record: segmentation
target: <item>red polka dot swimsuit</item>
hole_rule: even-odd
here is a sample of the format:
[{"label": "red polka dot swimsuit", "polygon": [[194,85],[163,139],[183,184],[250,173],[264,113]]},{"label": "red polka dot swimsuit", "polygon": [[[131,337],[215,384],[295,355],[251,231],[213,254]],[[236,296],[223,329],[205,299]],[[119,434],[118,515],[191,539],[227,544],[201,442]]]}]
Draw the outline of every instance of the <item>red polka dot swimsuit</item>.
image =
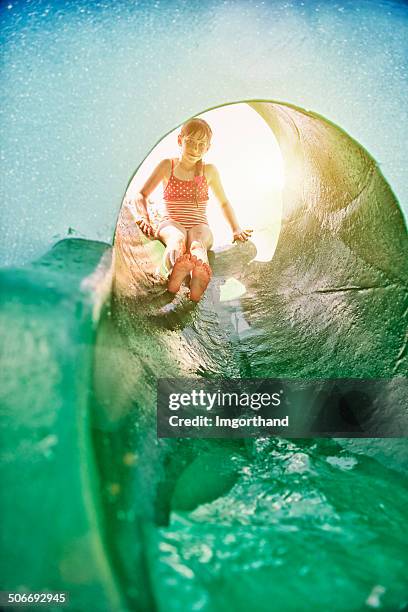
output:
[{"label": "red polka dot swimsuit", "polygon": [[205,174],[197,176],[190,180],[183,180],[174,176],[174,160],[171,160],[171,174],[163,193],[166,210],[163,220],[173,220],[183,225],[187,231],[194,226],[203,223],[208,225],[208,221],[206,215],[206,210],[208,202],[208,186]]}]

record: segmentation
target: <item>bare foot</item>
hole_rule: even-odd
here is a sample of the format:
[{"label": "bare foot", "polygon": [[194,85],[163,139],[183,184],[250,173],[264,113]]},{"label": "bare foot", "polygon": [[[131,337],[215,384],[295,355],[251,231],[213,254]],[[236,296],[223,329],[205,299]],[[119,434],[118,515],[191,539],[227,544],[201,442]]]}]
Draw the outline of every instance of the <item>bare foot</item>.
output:
[{"label": "bare foot", "polygon": [[178,292],[183,281],[186,277],[193,269],[197,261],[197,259],[189,253],[187,253],[177,258],[170,276],[169,279],[167,288],[169,292],[174,293]]},{"label": "bare foot", "polygon": [[195,302],[198,302],[201,298],[209,283],[212,274],[211,269],[208,264],[201,261],[202,260],[198,260],[192,272],[190,287],[190,299]]}]

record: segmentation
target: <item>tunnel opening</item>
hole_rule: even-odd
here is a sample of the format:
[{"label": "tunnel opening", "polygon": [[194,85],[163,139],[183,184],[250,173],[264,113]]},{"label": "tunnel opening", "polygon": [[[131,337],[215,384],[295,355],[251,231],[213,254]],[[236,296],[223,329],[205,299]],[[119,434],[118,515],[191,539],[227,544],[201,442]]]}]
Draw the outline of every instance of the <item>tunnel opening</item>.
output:
[{"label": "tunnel opening", "polygon": [[[240,227],[254,230],[250,240],[256,250],[253,259],[260,262],[270,260],[275,252],[280,230],[282,210],[282,191],[284,183],[283,159],[276,139],[265,121],[246,102],[221,106],[197,115],[210,125],[213,133],[211,145],[204,158],[204,164],[213,164],[218,168],[227,199],[232,205]],[[121,264],[121,271],[131,279],[134,259],[129,243],[130,237],[138,232],[135,223],[136,215],[142,211],[137,211],[136,198],[154,170],[163,159],[177,159],[179,152],[177,137],[180,132],[180,126],[161,139],[137,169],[129,182],[122,204],[115,232],[114,242]],[[221,206],[210,188],[206,217],[213,237],[211,254],[227,250],[232,245],[232,231],[227,222]],[[155,232],[165,215],[163,196],[164,185],[159,184],[148,197],[148,215]],[[220,301],[231,301],[244,295],[246,289],[236,277],[225,278],[220,290]],[[156,252],[156,259],[161,251],[161,244],[149,245],[149,249]]]},{"label": "tunnel opening", "polygon": [[[281,218],[284,175],[283,161],[278,144],[273,134],[265,122],[247,103],[238,102],[215,108],[197,115],[208,122],[213,132],[210,149],[205,156],[204,162],[217,165],[228,199],[232,202],[242,227],[253,225],[255,232],[252,240],[257,248],[256,261],[270,261],[276,246]],[[164,158],[176,158],[180,151],[176,140],[181,128],[177,127],[158,142],[134,173],[128,185],[122,207],[127,197],[131,197],[138,193],[157,164]],[[217,207],[215,197],[210,193],[208,218],[214,237],[214,250],[231,243],[231,232],[221,212]],[[159,221],[163,213],[162,186],[160,183],[149,197],[149,211],[154,221]]]}]

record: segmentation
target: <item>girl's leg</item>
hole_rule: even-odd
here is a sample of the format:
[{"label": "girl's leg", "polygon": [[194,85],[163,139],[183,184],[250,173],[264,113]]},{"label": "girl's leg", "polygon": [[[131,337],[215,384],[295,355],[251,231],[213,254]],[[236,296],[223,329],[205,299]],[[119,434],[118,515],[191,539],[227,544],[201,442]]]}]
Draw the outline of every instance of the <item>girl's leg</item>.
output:
[{"label": "girl's leg", "polygon": [[190,253],[186,253],[186,246],[187,232],[183,225],[173,221],[163,222],[157,234],[161,241],[165,244],[166,248],[164,256],[164,265],[170,272],[167,290],[172,293],[177,293],[183,281],[190,273],[193,269],[196,261],[195,257],[191,256]]},{"label": "girl's leg", "polygon": [[164,255],[164,265],[169,272],[173,269],[176,259],[186,252],[187,232],[185,228],[179,223],[171,221],[166,221],[161,224],[157,234],[158,237],[166,247]]},{"label": "girl's leg", "polygon": [[212,233],[208,225],[204,224],[194,225],[188,232],[187,237],[187,251],[202,261],[208,264],[208,258],[207,251],[211,248],[213,241]]},{"label": "girl's leg", "polygon": [[191,274],[190,293],[191,300],[198,302],[201,298],[209,283],[211,276],[211,270],[208,263],[208,259],[207,250],[212,247],[213,237],[210,228],[204,224],[194,226],[188,231],[187,242],[187,249],[190,253],[192,257],[196,258],[197,262],[193,269]]}]

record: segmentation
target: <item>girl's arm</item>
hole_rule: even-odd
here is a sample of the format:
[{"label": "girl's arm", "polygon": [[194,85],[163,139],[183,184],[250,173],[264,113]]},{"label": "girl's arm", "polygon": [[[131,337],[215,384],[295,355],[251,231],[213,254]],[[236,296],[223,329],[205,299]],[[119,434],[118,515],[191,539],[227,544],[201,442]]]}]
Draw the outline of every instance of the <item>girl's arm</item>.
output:
[{"label": "girl's arm", "polygon": [[140,191],[136,191],[132,185],[133,181],[129,185],[125,198],[135,218],[135,221],[139,227],[147,236],[151,237],[155,234],[150,223],[147,207],[147,198],[156,188],[163,179],[167,177],[169,166],[169,160],[165,159],[159,163],[145,183]]},{"label": "girl's arm", "polygon": [[227,197],[223,188],[218,170],[213,164],[208,164],[206,167],[209,178],[209,184],[215,196],[219,202],[223,213],[233,232],[233,243],[237,240],[245,242],[250,238],[253,230],[252,229],[242,230],[240,227],[234,211]]}]

